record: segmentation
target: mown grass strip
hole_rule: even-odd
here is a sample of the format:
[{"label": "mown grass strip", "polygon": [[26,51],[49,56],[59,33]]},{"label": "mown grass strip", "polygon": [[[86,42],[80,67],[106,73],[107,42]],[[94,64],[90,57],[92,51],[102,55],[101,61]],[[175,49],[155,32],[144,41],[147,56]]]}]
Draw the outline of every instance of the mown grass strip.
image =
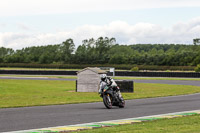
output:
[{"label": "mown grass strip", "polygon": [[13,75],[3,74],[1,75],[0,76],[1,77],[15,77],[13,78],[17,77],[18,79],[18,77],[27,78],[39,78],[37,77],[42,78],[57,78],[72,79],[77,79],[77,76],[66,76],[62,75],[64,76],[60,75]]},{"label": "mown grass strip", "polygon": [[55,71],[64,71],[62,70],[69,71],[78,71],[82,69],[64,69],[60,68],[62,69],[50,68],[25,68],[11,67],[0,67],[0,70],[37,70],[48,71],[52,71],[50,70]]}]

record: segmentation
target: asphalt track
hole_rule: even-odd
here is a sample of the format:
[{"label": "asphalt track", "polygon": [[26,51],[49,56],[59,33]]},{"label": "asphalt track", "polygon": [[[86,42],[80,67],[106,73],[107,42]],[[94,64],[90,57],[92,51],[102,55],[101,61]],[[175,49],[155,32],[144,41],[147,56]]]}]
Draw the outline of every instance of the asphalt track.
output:
[{"label": "asphalt track", "polygon": [[[77,124],[93,122],[121,119],[139,117],[153,115],[169,113],[185,111],[196,110],[200,109],[200,93],[197,94],[187,95],[156,98],[141,99],[129,100],[126,101],[126,107],[122,109],[115,107],[112,109],[106,109],[102,102],[95,103],[73,104],[64,105],[42,106],[30,107],[18,108],[14,108],[0,109],[0,132],[4,132],[30,129],[50,127]],[[200,86],[199,81],[184,81],[152,80],[134,80],[135,82],[156,83],[184,84]]]},{"label": "asphalt track", "polygon": [[73,104],[65,105],[43,106],[30,107],[18,108],[14,108],[0,109],[0,132],[23,130],[49,127],[60,126],[85,123],[102,121],[120,119],[139,117],[144,116],[161,114],[184,111],[195,110],[200,109],[200,93],[197,94],[187,95],[156,98],[129,100],[126,101],[126,107],[122,109],[116,107],[112,109],[106,109],[102,102],[95,103]]}]

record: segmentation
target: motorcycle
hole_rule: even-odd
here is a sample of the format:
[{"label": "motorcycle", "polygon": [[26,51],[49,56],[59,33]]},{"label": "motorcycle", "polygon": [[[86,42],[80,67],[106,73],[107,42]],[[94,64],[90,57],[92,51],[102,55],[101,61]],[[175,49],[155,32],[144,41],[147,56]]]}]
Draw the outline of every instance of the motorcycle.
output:
[{"label": "motorcycle", "polygon": [[121,97],[120,98],[118,92],[117,94],[117,89],[119,89],[118,85],[116,88],[112,87],[105,86],[103,90],[103,96],[102,94],[103,100],[103,102],[105,106],[109,109],[111,109],[113,105],[114,106],[118,106],[120,108],[124,108],[125,104],[125,100]]}]

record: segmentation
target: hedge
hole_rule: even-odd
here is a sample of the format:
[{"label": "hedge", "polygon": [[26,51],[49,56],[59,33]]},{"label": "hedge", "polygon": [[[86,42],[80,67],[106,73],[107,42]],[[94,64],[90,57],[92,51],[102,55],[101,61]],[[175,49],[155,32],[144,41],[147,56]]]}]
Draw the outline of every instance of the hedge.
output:
[{"label": "hedge", "polygon": [[194,71],[195,66],[156,66],[152,65],[152,66],[145,65],[141,65],[125,64],[38,64],[32,63],[34,64],[18,63],[0,63],[0,67],[23,68],[47,68],[64,69],[82,69],[88,67],[114,67],[115,69],[122,70],[131,70],[131,68],[136,67],[138,67],[140,71],[141,70],[148,70],[163,71],[170,70],[175,71],[173,70],[188,71]]}]

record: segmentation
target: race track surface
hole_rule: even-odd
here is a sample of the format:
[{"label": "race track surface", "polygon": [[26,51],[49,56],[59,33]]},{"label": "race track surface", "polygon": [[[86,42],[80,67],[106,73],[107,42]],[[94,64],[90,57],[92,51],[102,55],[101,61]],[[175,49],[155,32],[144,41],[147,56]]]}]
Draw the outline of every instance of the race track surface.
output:
[{"label": "race track surface", "polygon": [[85,123],[102,121],[120,119],[130,118],[137,117],[152,115],[162,114],[183,111],[196,110],[200,109],[200,93],[197,94],[187,95],[156,98],[129,100],[126,101],[126,107],[122,109],[115,107],[112,109],[106,109],[102,102],[95,103],[75,104],[64,105],[44,106],[30,107],[18,108],[14,108],[0,109],[0,132],[22,130],[40,128],[77,124]]}]

